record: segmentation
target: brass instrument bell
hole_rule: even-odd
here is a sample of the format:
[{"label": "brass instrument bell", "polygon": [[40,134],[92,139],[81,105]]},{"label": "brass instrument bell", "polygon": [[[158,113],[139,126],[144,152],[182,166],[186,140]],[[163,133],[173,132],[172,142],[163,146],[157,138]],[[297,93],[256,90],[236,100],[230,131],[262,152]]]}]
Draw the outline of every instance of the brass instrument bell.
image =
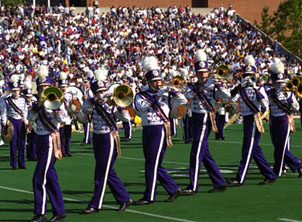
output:
[{"label": "brass instrument bell", "polygon": [[302,82],[301,78],[296,76],[297,77],[295,77],[291,80],[293,85],[295,88]]},{"label": "brass instrument bell", "polygon": [[216,70],[216,73],[215,74],[220,78],[226,79],[227,77],[228,72],[229,74],[229,67],[227,65],[223,64],[219,66],[218,66]]},{"label": "brass instrument bell", "polygon": [[293,86],[292,80],[288,80],[290,81],[287,81],[286,85],[284,86],[283,91],[292,91],[294,88],[294,84]]},{"label": "brass instrument bell", "polygon": [[175,76],[172,81],[173,86],[177,88],[181,88],[183,84],[185,79],[183,79],[185,78],[179,75],[177,76]]},{"label": "brass instrument bell", "polygon": [[64,98],[63,92],[59,89],[55,87],[49,87],[51,88],[47,88],[42,92],[41,97],[41,101],[44,105],[45,108],[49,109],[54,110],[60,107],[63,102]]},{"label": "brass instrument bell", "polygon": [[117,106],[125,107],[130,105],[133,101],[134,99],[134,95],[132,89],[127,85],[119,85],[114,89],[113,96],[113,100]]}]

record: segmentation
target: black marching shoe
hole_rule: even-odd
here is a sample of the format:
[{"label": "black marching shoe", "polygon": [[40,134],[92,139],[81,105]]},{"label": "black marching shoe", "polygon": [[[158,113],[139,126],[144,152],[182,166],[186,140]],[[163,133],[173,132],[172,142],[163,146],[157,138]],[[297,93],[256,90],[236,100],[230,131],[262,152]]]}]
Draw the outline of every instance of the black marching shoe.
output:
[{"label": "black marching shoe", "polygon": [[220,187],[215,187],[209,190],[208,193],[225,192],[224,191],[226,190],[226,186],[218,186]]},{"label": "black marching shoe", "polygon": [[271,184],[275,182],[276,182],[276,178],[272,179],[265,179],[263,182],[259,182],[258,185],[266,185]]},{"label": "black marching shoe", "polygon": [[227,178],[226,183],[232,186],[241,186],[241,185],[237,179],[228,179]]},{"label": "black marching shoe", "polygon": [[123,142],[131,142],[133,140],[130,138],[124,138],[126,137],[119,139]]},{"label": "black marching shoe", "polygon": [[119,208],[116,210],[121,211],[125,211],[128,207],[129,209],[129,205],[130,207],[133,203],[132,199],[130,199],[126,202],[121,204]]},{"label": "black marching shoe", "polygon": [[171,194],[169,198],[164,201],[166,202],[172,202],[176,200],[182,193],[182,191],[183,190],[179,189],[177,191]]},{"label": "black marching shoe", "polygon": [[297,167],[298,177],[302,177],[302,162],[298,162],[300,163],[298,169]]},{"label": "black marching shoe", "polygon": [[100,210],[93,208],[89,208],[89,207],[81,211],[82,214],[86,214],[95,213],[99,211]]},{"label": "black marching shoe", "polygon": [[58,215],[54,215],[49,221],[50,222],[63,221],[64,218],[66,218],[66,214],[62,214]]},{"label": "black marching shoe", "polygon": [[47,222],[47,217],[46,219],[45,215],[36,215],[30,220],[28,221],[31,222]]},{"label": "black marching shoe", "polygon": [[297,169],[298,175],[298,177],[302,177],[302,173],[301,168],[299,168]]},{"label": "black marching shoe", "polygon": [[195,191],[192,189],[188,187],[184,189],[182,189],[182,193],[181,194],[185,196],[190,195],[194,195],[198,192],[196,191]]},{"label": "black marching shoe", "polygon": [[151,204],[154,202],[152,201],[147,200],[143,199],[141,199],[137,201],[136,200],[135,205],[146,205]]}]

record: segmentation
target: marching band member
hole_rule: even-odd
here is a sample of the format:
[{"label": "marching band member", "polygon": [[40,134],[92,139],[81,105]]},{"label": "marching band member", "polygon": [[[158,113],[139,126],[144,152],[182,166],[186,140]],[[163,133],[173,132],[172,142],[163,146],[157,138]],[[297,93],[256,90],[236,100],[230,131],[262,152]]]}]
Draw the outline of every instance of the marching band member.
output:
[{"label": "marching band member", "polygon": [[243,185],[246,179],[247,174],[250,163],[252,159],[254,159],[261,173],[265,177],[264,181],[259,183],[259,185],[266,185],[272,183],[276,181],[276,176],[265,158],[259,145],[259,141],[262,133],[264,133],[264,130],[261,118],[261,109],[268,109],[268,102],[267,95],[263,87],[261,87],[261,91],[256,85],[256,71],[255,60],[252,55],[245,56],[245,62],[246,66],[243,74],[243,78],[242,83],[233,89],[232,94],[236,95],[234,101],[239,97],[240,101],[241,114],[243,117],[243,131],[244,135],[243,139],[241,160],[239,166],[236,178],[228,180],[227,182],[235,186],[239,186]]},{"label": "marching band member", "polygon": [[274,155],[275,163],[273,169],[274,173],[278,176],[281,176],[284,163],[294,172],[298,171],[299,177],[302,177],[301,168],[301,164],[298,158],[291,153],[289,148],[290,144],[290,133],[294,131],[293,112],[297,112],[299,109],[299,105],[293,92],[284,90],[285,86],[285,81],[284,66],[282,62],[274,63],[269,70],[271,74],[271,78],[273,82],[273,86],[268,92],[269,97],[270,115],[270,129],[272,142],[274,146],[275,150]]},{"label": "marching band member", "polygon": [[13,169],[17,169],[16,156],[18,150],[18,165],[20,169],[26,169],[25,158],[25,150],[26,146],[25,142],[27,125],[28,125],[27,116],[28,113],[26,101],[24,97],[20,95],[20,90],[19,75],[14,74],[11,75],[9,84],[11,91],[11,95],[7,96],[4,100],[1,115],[1,120],[2,128],[5,132],[7,129],[7,119],[11,122],[14,127],[13,137],[10,143],[10,164]]},{"label": "marching band member", "polygon": [[52,207],[53,216],[50,220],[50,222],[58,221],[66,217],[63,198],[56,171],[54,167],[56,159],[62,159],[62,154],[60,144],[59,126],[61,122],[65,121],[67,114],[63,104],[58,109],[54,110],[45,107],[44,101],[41,101],[41,95],[43,91],[53,85],[53,80],[48,75],[48,66],[41,65],[37,72],[38,76],[37,83],[39,99],[38,103],[34,104],[28,115],[29,120],[36,123],[37,127],[36,129],[37,139],[37,163],[33,178],[33,183],[35,202],[34,217],[29,221],[34,222],[46,222],[47,220],[45,215],[47,208],[47,194],[48,194]]},{"label": "marching band member", "polygon": [[66,90],[68,86],[67,73],[63,72],[61,72],[60,75],[59,81],[58,81],[60,89],[61,89],[64,95],[64,104],[65,108],[68,112],[68,116],[65,120],[65,121],[61,123],[60,128],[61,147],[63,156],[67,156],[70,157],[72,156],[70,150],[71,139],[72,127],[71,122],[72,124],[72,117],[71,115],[69,106],[72,99],[72,95],[70,93],[66,93]]},{"label": "marching band member", "polygon": [[[145,160],[145,175],[146,187],[143,198],[135,202],[138,205],[152,204],[155,200],[157,184],[157,180],[158,180],[170,196],[165,202],[173,202],[181,194],[181,190],[175,182],[169,175],[166,169],[161,164],[164,157],[167,145],[172,146],[170,130],[169,112],[171,115],[175,108],[170,108],[168,104],[169,96],[170,96],[166,89],[161,89],[162,83],[161,72],[155,57],[147,57],[144,61],[144,67],[146,71],[145,78],[148,85],[135,95],[135,107],[141,116],[143,131],[143,148]],[[184,96],[179,93],[171,93],[175,94],[171,103],[175,107],[186,104],[187,101]]]},{"label": "marching band member", "polygon": [[[187,143],[191,143],[193,140],[192,123],[193,125],[192,118],[192,112],[190,104],[190,100],[188,100],[187,109],[187,111],[183,119],[183,138],[186,144]],[[189,72],[184,68],[179,68],[181,74],[184,78],[187,83],[189,83],[189,78],[192,82],[192,76],[189,76]]]},{"label": "marching band member", "polygon": [[[86,145],[91,144],[91,132],[90,134],[91,126],[91,118],[88,118],[88,122],[87,123],[83,123],[84,133],[84,137],[82,143],[82,145]],[[89,99],[94,97],[92,96],[94,96],[90,88],[90,82],[86,77],[83,82],[84,82],[83,88],[84,96],[84,102]]]},{"label": "marching band member", "polygon": [[[26,149],[27,155],[27,159],[33,161],[37,160],[37,137],[35,131],[35,124],[29,121],[29,126],[30,126],[28,130],[27,139]],[[27,106],[28,106],[28,110],[31,110],[32,108],[32,104],[37,102],[38,101],[37,97],[32,94],[32,82],[31,78],[26,78],[24,83],[24,87],[23,94],[26,100]]]},{"label": "marching band member", "polygon": [[[186,94],[186,97],[191,100],[192,119],[193,125],[192,124],[193,138],[190,156],[190,165],[189,170],[190,184],[183,191],[184,195],[192,195],[198,192],[198,181],[201,164],[202,161],[206,169],[214,186],[215,187],[208,191],[209,193],[222,192],[226,190],[225,182],[214,159],[210,153],[208,145],[208,137],[211,131],[211,127],[217,133],[217,127],[215,121],[213,104],[216,98],[221,98],[230,96],[228,91],[220,85],[214,84],[214,79],[209,77],[207,57],[206,53],[200,49],[196,53],[196,61],[194,65],[198,81],[192,84],[188,84],[188,90]],[[213,93],[216,87],[217,89],[215,99]]]},{"label": "marching band member", "polygon": [[215,134],[215,139],[218,140],[225,140],[224,133],[224,125],[226,122],[226,113],[224,101],[221,99],[216,102],[216,118],[217,130],[218,130]]},{"label": "marching band member", "polygon": [[[0,122],[1,120],[1,115],[3,107],[2,104],[4,101],[5,94],[4,93],[4,88],[5,82],[3,76],[4,75],[0,75]],[[4,145],[4,141],[2,140],[2,136],[0,139],[0,146]],[[0,136],[2,132],[1,125],[0,123],[0,125]]]},{"label": "marching band member", "polygon": [[119,211],[123,211],[129,207],[133,203],[125,187],[113,168],[117,155],[120,155],[120,148],[119,137],[116,124],[116,119],[125,120],[129,120],[130,117],[126,115],[121,108],[114,105],[110,105],[107,103],[108,99],[105,95],[107,90],[106,84],[103,80],[107,77],[101,77],[102,72],[96,73],[96,79],[91,84],[91,89],[95,96],[85,101],[82,108],[83,113],[87,115],[92,115],[93,133],[93,144],[94,154],[96,162],[95,167],[95,174],[94,179],[95,181],[94,194],[86,209],[81,212],[87,214],[93,213],[99,211],[102,206],[107,183],[117,202],[120,204]]},{"label": "marching band member", "polygon": [[[127,121],[122,121],[122,123],[124,131],[124,138],[121,139],[121,141],[126,142],[130,142],[132,139],[132,126],[131,119]],[[126,85],[130,86],[130,84],[127,78],[124,78],[123,80],[123,84]],[[130,115],[129,111],[127,110],[124,111],[129,113],[127,114]]]}]

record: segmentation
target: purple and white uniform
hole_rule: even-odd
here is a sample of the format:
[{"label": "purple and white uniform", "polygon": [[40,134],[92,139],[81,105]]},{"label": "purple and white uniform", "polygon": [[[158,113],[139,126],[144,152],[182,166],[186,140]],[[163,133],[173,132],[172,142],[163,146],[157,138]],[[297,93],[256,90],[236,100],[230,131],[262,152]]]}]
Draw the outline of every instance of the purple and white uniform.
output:
[{"label": "purple and white uniform", "polygon": [[[10,143],[10,165],[15,169],[17,165],[16,155],[18,150],[18,164],[19,168],[26,168],[25,161],[25,151],[26,145],[25,141],[26,133],[25,125],[27,125],[27,118],[28,110],[26,101],[24,97],[20,96],[16,99],[9,95],[4,99],[2,103],[3,107],[1,107],[1,122],[2,126],[6,125],[7,119],[13,124],[14,128],[14,132],[12,140]],[[11,103],[7,101],[10,99]],[[17,110],[14,108],[16,106]]]},{"label": "purple and white uniform", "polygon": [[268,93],[269,97],[270,117],[270,130],[272,142],[274,146],[275,150],[274,155],[275,162],[273,170],[276,175],[279,176],[282,174],[283,165],[287,164],[294,173],[300,165],[299,159],[290,152],[290,128],[288,120],[287,113],[281,108],[276,104],[276,99],[281,103],[286,106],[291,107],[293,112],[297,112],[300,108],[295,96],[292,92],[285,92],[280,88],[276,90],[272,88]]},{"label": "purple and white uniform", "polygon": [[[169,97],[168,93],[163,90],[157,93],[152,93],[149,89],[145,88],[145,90],[141,92],[136,94],[135,99],[135,105],[136,109],[140,114],[142,120],[143,134],[143,148],[145,160],[145,175],[146,187],[143,199],[149,201],[155,201],[156,195],[157,183],[157,179],[164,188],[170,195],[178,191],[179,187],[175,182],[169,175],[166,169],[161,166],[165,153],[167,144],[166,143],[166,133],[164,127],[164,123],[160,116],[153,110],[152,103],[142,94],[146,94],[151,97],[157,97],[157,103],[160,107],[166,117],[169,117],[170,111],[169,102],[168,104]],[[180,93],[173,97],[173,101],[170,102],[173,106],[172,109],[178,106],[186,104],[187,102],[186,98]]]},{"label": "purple and white uniform", "polygon": [[[189,170],[190,182],[188,189],[191,189],[195,192],[197,192],[199,187],[198,182],[199,174],[202,161],[206,169],[215,188],[225,186],[225,182],[220,172],[218,167],[209,150],[208,141],[208,137],[211,131],[211,127],[212,127],[209,115],[210,110],[206,106],[190,87],[186,94],[185,94],[187,98],[191,100],[192,120],[192,125],[193,139],[190,156],[190,166]],[[230,92],[226,89],[220,86],[215,90],[215,84],[211,84],[202,91],[202,92],[209,101],[213,107],[216,99],[221,98],[226,98],[230,97]],[[193,87],[197,86],[196,82]],[[214,96],[214,89],[216,94]]]},{"label": "purple and white uniform", "polygon": [[[107,183],[116,200],[120,204],[125,203],[129,201],[130,197],[124,185],[116,173],[113,167],[117,156],[117,151],[116,147],[117,145],[112,134],[110,132],[113,130],[106,120],[96,109],[94,104],[93,99],[89,99],[84,102],[82,109],[83,113],[87,115],[92,115],[93,133],[93,145],[95,160],[96,159],[94,180],[95,180],[94,194],[88,206],[90,208],[101,209],[104,198]],[[123,121],[129,121],[130,117],[128,113],[119,110],[114,106],[110,106],[106,103],[102,103],[101,107],[114,122],[117,118]]]},{"label": "purple and white uniform", "polygon": [[[33,178],[33,182],[35,201],[35,205],[34,214],[38,215],[42,215],[46,214],[47,206],[47,193],[52,205],[52,211],[54,215],[60,215],[65,213],[65,210],[63,198],[56,171],[54,167],[56,160],[54,154],[54,150],[53,139],[49,130],[42,122],[40,118],[39,113],[34,108],[28,112],[28,120],[36,123],[37,144],[37,163],[34,174]],[[60,123],[65,121],[68,116],[63,104],[61,105],[59,113],[52,110],[42,108],[48,121],[55,127],[58,132]]]},{"label": "purple and white uniform", "polygon": [[[237,94],[233,100],[234,101],[239,98],[240,102],[241,114],[243,117],[243,132],[244,134],[243,139],[241,160],[239,166],[237,174],[236,179],[242,186],[245,181],[251,160],[254,159],[262,175],[264,175],[266,179],[275,179],[277,175],[275,175],[263,154],[260,145],[259,147],[259,142],[261,135],[256,126],[256,123],[254,119],[254,113],[250,108],[245,102],[240,94]],[[246,87],[241,88],[251,103],[255,105],[259,111],[268,109],[268,98],[266,93],[263,87],[258,89],[259,93],[257,96],[255,89],[251,87]]]}]

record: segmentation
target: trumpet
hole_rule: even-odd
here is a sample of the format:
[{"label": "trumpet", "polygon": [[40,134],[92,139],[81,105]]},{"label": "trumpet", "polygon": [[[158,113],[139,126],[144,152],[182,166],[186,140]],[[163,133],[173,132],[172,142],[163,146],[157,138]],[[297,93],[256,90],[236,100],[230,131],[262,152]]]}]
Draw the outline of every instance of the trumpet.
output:
[{"label": "trumpet", "polygon": [[49,87],[51,88],[46,88],[42,93],[40,98],[41,100],[41,102],[45,108],[49,109],[54,110],[60,107],[64,100],[64,96],[63,92],[59,89],[55,87]]}]

